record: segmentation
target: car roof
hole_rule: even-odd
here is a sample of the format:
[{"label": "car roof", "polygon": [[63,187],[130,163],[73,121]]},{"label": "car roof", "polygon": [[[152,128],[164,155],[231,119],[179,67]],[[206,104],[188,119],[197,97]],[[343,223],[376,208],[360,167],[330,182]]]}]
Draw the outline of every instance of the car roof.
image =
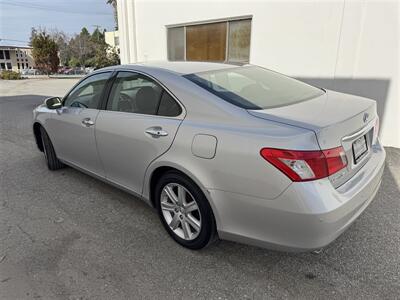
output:
[{"label": "car roof", "polygon": [[121,68],[131,69],[135,69],[135,67],[139,67],[141,69],[146,69],[146,68],[154,70],[159,69],[165,70],[173,73],[182,75],[187,74],[203,72],[238,67],[238,65],[231,64],[225,63],[203,62],[198,62],[176,61],[151,61],[147,62],[141,62],[133,64],[129,64],[117,66]]}]

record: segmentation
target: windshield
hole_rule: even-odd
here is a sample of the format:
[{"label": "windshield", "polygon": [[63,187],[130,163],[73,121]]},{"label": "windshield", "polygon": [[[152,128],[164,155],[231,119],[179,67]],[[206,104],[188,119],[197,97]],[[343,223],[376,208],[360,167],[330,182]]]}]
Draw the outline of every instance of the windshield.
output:
[{"label": "windshield", "polygon": [[223,99],[233,104],[246,109],[264,109],[289,105],[303,101],[322,95],[325,91],[281,74],[256,66],[241,67],[197,73],[186,75],[184,77]]}]

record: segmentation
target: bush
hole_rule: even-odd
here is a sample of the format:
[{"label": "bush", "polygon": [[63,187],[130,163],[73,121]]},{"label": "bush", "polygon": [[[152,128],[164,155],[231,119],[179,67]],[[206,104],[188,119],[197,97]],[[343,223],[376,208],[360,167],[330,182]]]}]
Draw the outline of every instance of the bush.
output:
[{"label": "bush", "polygon": [[21,79],[21,74],[17,72],[8,70],[5,70],[0,73],[0,77],[1,79],[10,80],[17,80]]}]

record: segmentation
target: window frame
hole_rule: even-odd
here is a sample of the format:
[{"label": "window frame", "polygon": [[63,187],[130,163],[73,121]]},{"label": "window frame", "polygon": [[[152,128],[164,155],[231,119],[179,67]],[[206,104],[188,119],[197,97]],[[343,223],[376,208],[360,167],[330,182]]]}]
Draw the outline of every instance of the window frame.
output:
[{"label": "window frame", "polygon": [[247,61],[240,62],[233,60],[234,61],[229,60],[229,45],[230,23],[236,21],[249,20],[251,24],[252,29],[252,23],[253,15],[244,15],[242,16],[231,17],[223,18],[206,20],[202,21],[198,21],[183,23],[173,24],[165,26],[166,46],[166,50],[168,61],[169,59],[169,55],[168,51],[169,49],[168,30],[174,28],[178,28],[183,27],[184,41],[184,55],[183,60],[170,60],[173,61],[187,61],[186,53],[187,47],[187,37],[186,28],[190,26],[203,25],[211,24],[220,23],[226,22],[226,38],[225,57],[225,61],[218,61],[222,63],[242,64],[246,64],[250,63],[251,55],[252,30],[250,30],[249,45],[249,56]]},{"label": "window frame", "polygon": [[102,106],[104,99],[105,96],[108,89],[109,83],[110,85],[110,80],[113,78],[115,71],[111,70],[105,70],[105,71],[93,73],[83,78],[74,85],[62,99],[62,106],[65,107],[72,108],[76,108],[69,106],[65,106],[65,102],[73,91],[82,83],[91,77],[102,74],[106,73],[110,73],[110,75],[105,84],[105,86],[101,94],[99,103],[98,104],[97,108],[79,108],[82,109],[89,109],[100,110]]},{"label": "window frame", "polygon": [[[115,113],[128,114],[142,116],[154,117],[174,119],[178,119],[183,120],[186,115],[186,108],[178,98],[163,84],[159,80],[147,73],[138,70],[130,69],[115,69],[112,77],[109,81],[107,89],[104,93],[105,93],[100,110]],[[155,114],[144,114],[133,112],[127,112],[108,110],[107,108],[107,104],[110,99],[111,93],[112,88],[119,72],[126,72],[140,75],[148,78],[153,81],[161,87],[163,91],[160,95],[160,102],[164,92],[167,92],[172,99],[180,106],[181,112],[178,116],[166,116]],[[157,111],[158,114],[158,108]]]}]

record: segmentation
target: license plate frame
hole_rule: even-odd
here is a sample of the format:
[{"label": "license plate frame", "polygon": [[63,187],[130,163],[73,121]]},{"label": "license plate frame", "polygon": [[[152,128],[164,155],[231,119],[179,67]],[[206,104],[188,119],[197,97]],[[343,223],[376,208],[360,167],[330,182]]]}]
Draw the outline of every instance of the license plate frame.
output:
[{"label": "license plate frame", "polygon": [[363,135],[355,140],[352,144],[352,150],[354,162],[354,164],[357,164],[365,155],[368,151],[368,148],[366,135]]}]

